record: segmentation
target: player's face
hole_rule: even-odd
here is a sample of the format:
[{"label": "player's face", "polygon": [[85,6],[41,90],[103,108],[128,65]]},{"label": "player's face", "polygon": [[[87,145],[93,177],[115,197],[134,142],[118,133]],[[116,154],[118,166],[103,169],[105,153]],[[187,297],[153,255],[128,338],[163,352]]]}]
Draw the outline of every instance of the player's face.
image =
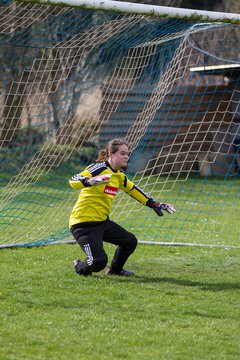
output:
[{"label": "player's face", "polygon": [[120,145],[117,151],[109,156],[109,162],[113,169],[117,170],[123,168],[124,168],[128,165],[127,164],[129,157],[128,153],[129,151],[128,147],[124,144],[122,145]]}]

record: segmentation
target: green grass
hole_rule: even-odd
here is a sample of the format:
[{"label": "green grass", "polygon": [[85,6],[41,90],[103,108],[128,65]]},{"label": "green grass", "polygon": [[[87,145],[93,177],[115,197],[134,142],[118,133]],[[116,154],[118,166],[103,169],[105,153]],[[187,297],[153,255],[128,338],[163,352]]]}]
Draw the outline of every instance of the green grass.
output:
[{"label": "green grass", "polygon": [[[66,360],[70,359],[97,360],[234,360],[239,358],[240,346],[240,304],[239,300],[240,280],[240,249],[203,247],[167,247],[139,245],[126,267],[136,272],[137,276],[130,278],[107,277],[103,271],[88,278],[79,277],[72,269],[72,260],[82,255],[78,246],[60,245],[36,248],[2,249],[0,268],[1,277],[0,298],[0,360]],[[140,240],[174,241],[239,246],[239,179],[233,181],[190,179],[186,182],[178,182],[172,191],[161,193],[161,184],[156,185],[153,177],[152,184],[143,182],[144,190],[151,192],[154,198],[174,204],[178,210],[176,214],[160,218],[151,210],[135,202],[126,204],[126,196],[117,200],[112,219],[121,207],[124,211],[118,220],[137,235]],[[77,197],[68,187],[67,178],[50,177],[47,186],[42,184],[30,186],[23,192],[19,191],[13,201],[2,208],[3,212],[1,233],[2,243],[22,243],[54,235],[61,237],[61,230],[66,231],[66,237],[71,238],[67,225],[70,211]],[[114,246],[105,245],[110,259],[114,251]],[[7,197],[4,189],[0,196]]]},{"label": "green grass", "polygon": [[[230,360],[239,358],[240,346],[240,304],[239,300],[240,280],[240,249],[181,247],[167,247],[140,245],[128,261],[127,268],[136,272],[136,276],[132,278],[107,277],[103,271],[88,278],[80,277],[73,271],[72,260],[82,254],[77,245],[60,245],[27,249],[9,249],[1,250],[1,287],[0,291],[1,307],[1,317],[0,360],[64,359],[101,360],[109,359],[146,360],[194,360]],[[106,245],[106,250],[110,259],[113,254],[114,246]]]}]

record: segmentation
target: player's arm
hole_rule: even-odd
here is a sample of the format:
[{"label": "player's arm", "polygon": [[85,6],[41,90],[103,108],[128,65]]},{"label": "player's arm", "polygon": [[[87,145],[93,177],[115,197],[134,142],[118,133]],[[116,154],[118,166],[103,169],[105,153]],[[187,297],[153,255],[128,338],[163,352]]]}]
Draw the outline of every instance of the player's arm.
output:
[{"label": "player's arm", "polygon": [[75,190],[80,190],[86,187],[90,186],[89,184],[88,186],[88,181],[89,177],[87,176],[85,176],[81,173],[73,176],[72,177],[69,181],[70,186]]},{"label": "player's arm", "polygon": [[112,175],[113,174],[106,174],[94,176],[88,171],[86,170],[81,173],[74,175],[69,181],[70,186],[74,189],[76,190],[80,190],[86,187],[96,186],[104,184],[108,184]]},{"label": "player's arm", "polygon": [[151,208],[155,211],[158,216],[163,216],[162,210],[166,211],[170,214],[172,214],[176,212],[176,210],[174,206],[170,204],[162,203],[154,201],[153,198],[146,193],[141,189],[135,185],[125,176],[124,179],[123,186],[121,189],[127,193],[142,204]]},{"label": "player's arm", "polygon": [[147,205],[147,203],[151,198],[152,200],[151,196],[146,193],[132,182],[128,179],[126,175],[122,173],[122,181],[120,185],[120,189],[122,190],[135,199],[144,205],[148,206]]}]

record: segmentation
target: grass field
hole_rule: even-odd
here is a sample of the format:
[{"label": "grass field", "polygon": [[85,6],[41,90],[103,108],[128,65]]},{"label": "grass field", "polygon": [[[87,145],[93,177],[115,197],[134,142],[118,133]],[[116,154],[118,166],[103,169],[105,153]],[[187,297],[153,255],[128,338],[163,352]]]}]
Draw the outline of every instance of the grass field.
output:
[{"label": "grass field", "polygon": [[[80,277],[73,270],[71,261],[81,254],[77,245],[54,245],[45,247],[26,249],[9,249],[1,250],[1,287],[0,291],[1,307],[1,319],[0,360],[56,359],[61,360],[69,359],[98,360],[112,359],[143,360],[183,360],[187,359],[192,360],[226,360],[239,359],[240,345],[240,249],[185,247],[163,247],[155,245],[139,245],[136,251],[129,260],[127,268],[136,272],[136,276],[131,278],[107,277],[103,271],[88,278]],[[106,250],[110,259],[114,250],[114,246],[107,245]]]},{"label": "grass field", "polygon": [[[127,268],[136,272],[136,276],[132,278],[107,277],[103,271],[88,278],[78,276],[73,270],[72,261],[82,255],[78,245],[53,245],[44,247],[0,249],[0,269],[1,277],[0,298],[1,304],[0,329],[0,360],[67,360],[71,358],[85,360],[239,360],[240,346],[240,248],[165,246],[139,244],[137,250],[128,261]],[[177,183],[172,191],[165,194],[168,201],[179,209],[175,215],[158,218],[154,212],[137,204],[127,203],[125,198],[120,199],[115,211],[124,208],[119,220],[141,240],[161,241],[175,239],[184,242],[239,246],[239,179],[225,182],[213,179],[205,180],[192,178],[188,182]],[[39,184],[19,193],[4,209],[0,244],[29,243],[34,239],[60,237],[62,230],[69,239],[70,235],[67,224],[70,211],[77,197],[67,186],[67,177],[62,178],[57,189],[54,176],[47,186]],[[162,189],[149,183],[146,191],[154,190],[157,197]],[[110,260],[114,250],[114,246],[105,245]],[[3,188],[1,195],[8,200]]]}]

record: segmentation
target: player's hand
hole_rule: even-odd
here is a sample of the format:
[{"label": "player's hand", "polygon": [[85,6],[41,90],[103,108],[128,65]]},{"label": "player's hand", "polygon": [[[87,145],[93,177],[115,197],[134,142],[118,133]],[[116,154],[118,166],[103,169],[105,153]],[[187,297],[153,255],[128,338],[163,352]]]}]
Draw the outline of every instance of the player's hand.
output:
[{"label": "player's hand", "polygon": [[105,175],[100,175],[87,179],[87,184],[90,186],[96,186],[104,184],[108,184],[110,181],[110,177],[111,179],[112,174],[103,174]]},{"label": "player's hand", "polygon": [[163,216],[162,210],[166,211],[170,214],[172,214],[176,212],[176,210],[174,206],[170,204],[155,202],[152,205],[152,209],[155,211],[158,216]]}]

